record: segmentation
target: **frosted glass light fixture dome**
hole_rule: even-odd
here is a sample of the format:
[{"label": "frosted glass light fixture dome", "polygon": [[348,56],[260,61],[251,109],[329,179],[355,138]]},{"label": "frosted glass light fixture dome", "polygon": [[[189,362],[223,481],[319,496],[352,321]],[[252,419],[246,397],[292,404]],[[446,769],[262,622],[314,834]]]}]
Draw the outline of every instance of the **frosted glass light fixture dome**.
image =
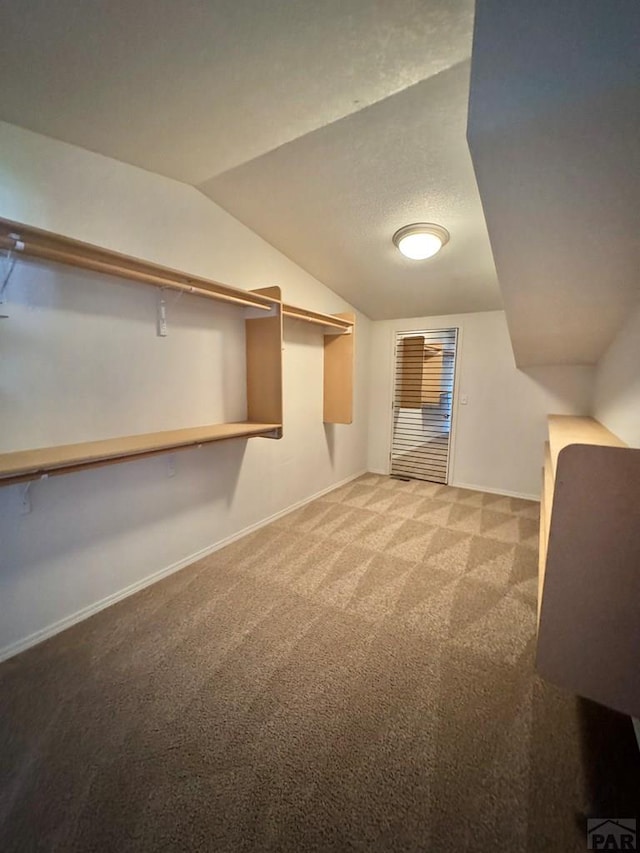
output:
[{"label": "frosted glass light fixture dome", "polygon": [[449,240],[450,236],[448,231],[441,226],[430,223],[415,223],[401,228],[393,235],[393,242],[401,253],[406,257],[413,260],[423,260],[434,256]]}]

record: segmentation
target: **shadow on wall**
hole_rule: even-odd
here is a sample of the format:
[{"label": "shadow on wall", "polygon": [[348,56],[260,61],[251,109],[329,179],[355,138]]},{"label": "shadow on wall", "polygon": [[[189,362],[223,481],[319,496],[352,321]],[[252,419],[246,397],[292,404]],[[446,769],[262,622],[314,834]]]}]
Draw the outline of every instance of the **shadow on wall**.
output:
[{"label": "shadow on wall", "polygon": [[[20,257],[8,283],[6,297],[7,305],[26,306],[33,310],[57,311],[77,315],[113,317],[118,323],[123,321],[123,307],[126,311],[126,320],[155,330],[156,318],[156,302],[162,292],[160,288],[105,274]],[[241,317],[236,307],[197,296],[168,290],[164,292],[169,322],[185,327],[210,329],[221,316],[227,318]]]},{"label": "shadow on wall", "polygon": [[[586,699],[573,695],[536,676],[534,683],[532,724],[530,741],[528,830],[529,843],[526,850],[532,853],[542,850],[582,851],[587,847],[587,818],[621,819],[640,815],[640,756],[630,717]],[[553,816],[564,808],[574,808],[573,820],[554,821]],[[558,791],[565,792],[559,800]],[[561,828],[562,838],[556,834]]]},{"label": "shadow on wall", "polygon": [[323,423],[326,442],[328,451],[332,466],[335,464],[335,445],[336,439],[335,424],[327,423]]},{"label": "shadow on wall", "polygon": [[640,815],[640,753],[630,717],[586,699],[578,699],[578,715],[580,726],[583,763],[586,777],[587,817],[622,818]]},{"label": "shadow on wall", "polygon": [[555,366],[529,367],[519,370],[525,376],[544,393],[545,397],[550,395],[557,400],[558,413],[564,412],[568,401],[574,401],[572,408],[575,408],[576,397],[580,402],[582,411],[575,414],[590,414],[592,401],[594,373],[595,369],[592,365],[559,365]]}]

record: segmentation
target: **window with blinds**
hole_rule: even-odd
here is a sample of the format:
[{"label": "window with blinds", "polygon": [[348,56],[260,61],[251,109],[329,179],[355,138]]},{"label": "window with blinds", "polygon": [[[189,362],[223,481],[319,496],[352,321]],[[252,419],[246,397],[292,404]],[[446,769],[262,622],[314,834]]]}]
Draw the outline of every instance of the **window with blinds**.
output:
[{"label": "window with blinds", "polygon": [[393,416],[393,434],[391,456],[391,475],[447,483],[456,357],[457,334],[459,330],[455,329],[416,331],[398,333],[396,338],[395,381]]}]

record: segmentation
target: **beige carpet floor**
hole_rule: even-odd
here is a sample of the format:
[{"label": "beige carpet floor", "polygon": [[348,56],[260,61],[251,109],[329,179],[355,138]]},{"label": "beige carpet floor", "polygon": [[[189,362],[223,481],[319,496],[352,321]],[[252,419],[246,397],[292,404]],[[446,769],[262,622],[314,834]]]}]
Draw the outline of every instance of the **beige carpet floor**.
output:
[{"label": "beige carpet floor", "polygon": [[638,761],[629,720],[543,683],[534,673],[538,506],[534,503],[426,483],[366,475],[0,666],[0,851],[14,851],[412,851],[585,851],[584,816],[627,817],[637,813]]}]

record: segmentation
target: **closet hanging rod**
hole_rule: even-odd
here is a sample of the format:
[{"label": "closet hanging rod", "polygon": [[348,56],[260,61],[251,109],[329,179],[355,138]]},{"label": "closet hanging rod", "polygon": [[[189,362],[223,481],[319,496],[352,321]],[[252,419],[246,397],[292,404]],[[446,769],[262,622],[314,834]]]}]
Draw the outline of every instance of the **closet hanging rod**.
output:
[{"label": "closet hanging rod", "polygon": [[48,232],[0,219],[0,248],[43,260],[48,260],[142,283],[189,293],[207,298],[270,311],[274,301],[266,297],[196,276],[192,276],[178,271]]},{"label": "closet hanging rod", "polygon": [[247,421],[215,424],[143,434],[139,434],[51,447],[45,447],[5,453],[0,453],[0,487],[47,477],[72,473],[87,468],[99,467],[167,453],[224,440],[262,436],[269,437],[271,433],[282,428],[282,424],[270,423],[256,423]]},{"label": "closet hanging rod", "polygon": [[344,332],[349,332],[353,330],[354,322],[334,315],[329,315],[290,305],[291,304],[283,304],[283,315],[291,317],[306,322],[323,326],[327,326],[342,330]]}]

